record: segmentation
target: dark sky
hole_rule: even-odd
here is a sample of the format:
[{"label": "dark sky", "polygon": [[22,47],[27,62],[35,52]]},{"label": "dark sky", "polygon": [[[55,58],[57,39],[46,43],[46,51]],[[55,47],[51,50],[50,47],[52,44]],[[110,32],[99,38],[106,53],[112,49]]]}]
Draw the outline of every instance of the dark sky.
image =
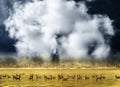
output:
[{"label": "dark sky", "polygon": [[[91,14],[97,14],[108,15],[110,18],[111,19],[114,21],[113,23],[116,35],[115,33],[115,35],[111,40],[111,49],[112,53],[116,53],[120,52],[120,45],[119,47],[120,43],[120,9],[119,11],[120,5],[120,0],[95,0],[92,2],[88,2],[86,3],[89,9],[88,13]],[[16,42],[8,37],[8,33],[5,31],[5,27],[2,23],[4,20],[5,19],[7,18],[9,14],[7,9],[2,9],[5,7],[12,8],[12,0],[0,0],[0,54],[1,52],[4,53],[16,52],[15,47],[13,46],[15,43]],[[81,1],[79,0],[74,0],[77,1]]]},{"label": "dark sky", "polygon": [[115,36],[112,38],[111,43],[111,49],[113,50],[110,50],[114,53],[116,53],[120,52],[120,9],[119,11],[120,5],[120,0],[96,0],[96,1],[88,3],[87,7],[88,5],[89,7],[89,13],[92,14],[97,14],[108,15],[110,18],[111,19],[114,21],[113,23],[115,31]]},{"label": "dark sky", "polygon": [[15,41],[9,38],[8,36],[8,32],[5,31],[4,29],[5,29],[4,25],[0,25],[0,53],[11,52],[15,52],[15,49],[13,45]]}]

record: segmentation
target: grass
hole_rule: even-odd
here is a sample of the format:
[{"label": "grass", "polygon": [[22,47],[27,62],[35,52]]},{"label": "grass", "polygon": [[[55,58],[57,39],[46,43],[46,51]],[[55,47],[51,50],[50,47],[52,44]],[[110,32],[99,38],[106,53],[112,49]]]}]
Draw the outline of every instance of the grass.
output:
[{"label": "grass", "polygon": [[[115,76],[115,75],[120,76],[120,70],[116,69],[1,69],[0,72],[0,87],[120,87],[120,79],[116,79]],[[64,78],[68,78],[68,76],[75,76],[79,75],[83,78],[78,80],[76,76],[75,79],[70,78],[64,81],[63,80],[63,79],[58,80],[58,75],[60,75],[63,74]],[[96,75],[98,75],[98,78],[101,75],[105,76],[105,79],[100,80],[96,81],[96,77],[92,77]],[[52,74],[52,77],[55,77],[55,79],[49,80],[46,81],[44,77],[45,76],[50,77]],[[17,75],[21,75],[21,79],[20,80],[16,79],[12,79],[14,78],[12,77]],[[29,79],[31,75],[33,75],[33,80]],[[36,76],[36,75],[41,77],[38,80]],[[86,79],[85,81],[85,76],[89,77],[89,79]],[[10,76],[10,78],[6,77],[9,76]]]},{"label": "grass", "polygon": [[[29,59],[16,59],[18,60],[11,58],[4,58],[2,59],[4,60],[0,59],[0,87],[120,87],[120,71],[119,69],[120,67],[116,67],[117,64],[113,65],[112,65],[105,61],[92,61],[88,60],[82,61],[71,61],[73,62],[67,61],[62,61],[59,63],[44,62],[40,59],[38,58],[34,58],[37,60]],[[59,79],[58,75],[63,75],[64,78]],[[78,76],[79,76],[83,79],[78,79],[77,75]],[[97,78],[100,78],[103,77],[105,78],[99,79],[97,81]],[[51,79],[51,76],[56,78],[52,79]],[[118,78],[116,79],[115,75],[117,75]],[[37,76],[41,77],[38,80]],[[47,80],[46,81],[46,76],[49,79]],[[14,78],[15,76],[15,80]]]}]

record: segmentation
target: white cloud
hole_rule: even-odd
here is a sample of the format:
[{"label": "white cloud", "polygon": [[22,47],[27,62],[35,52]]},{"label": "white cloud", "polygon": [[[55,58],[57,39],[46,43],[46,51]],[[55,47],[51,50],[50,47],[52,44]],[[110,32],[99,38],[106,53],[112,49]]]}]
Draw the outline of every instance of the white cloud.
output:
[{"label": "white cloud", "polygon": [[[114,33],[112,25],[112,21],[106,16],[102,16],[98,15],[90,16],[87,12],[88,9],[86,8],[85,4],[81,2],[77,3],[75,1],[57,0],[46,0],[42,1],[36,0],[31,1],[33,2],[28,2],[24,4],[20,4],[16,2],[14,6],[14,13],[10,15],[8,19],[5,22],[6,28],[7,26],[6,30],[9,31],[10,37],[13,38],[17,39],[18,41],[15,46],[16,46],[19,55],[32,56],[40,56],[44,57],[45,56],[49,56],[57,50],[59,51],[59,55],[62,56],[68,56],[73,57],[71,56],[83,57],[90,56],[88,55],[94,56],[98,58],[102,58],[106,57],[109,53],[110,49],[109,45],[106,43],[104,38],[103,33],[108,35],[110,36],[114,35]],[[89,48],[87,47],[93,43],[93,41],[97,43],[95,47],[95,48],[91,54],[88,54]],[[61,35],[58,39],[56,35]],[[102,28],[102,33],[101,31]]]}]

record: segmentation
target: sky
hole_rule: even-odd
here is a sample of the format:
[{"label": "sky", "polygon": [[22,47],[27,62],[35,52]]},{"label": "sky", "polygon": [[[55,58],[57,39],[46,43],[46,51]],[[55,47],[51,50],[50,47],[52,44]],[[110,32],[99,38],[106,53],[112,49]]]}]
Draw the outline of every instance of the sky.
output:
[{"label": "sky", "polygon": [[[85,1],[85,3],[88,9],[87,13],[91,15],[98,15],[96,14],[103,15],[107,15],[107,17],[108,17],[113,21],[112,26],[113,24],[113,28],[115,32],[115,35],[111,37],[109,43],[110,47],[111,51],[110,49],[111,54],[113,54],[113,55],[120,52],[120,45],[119,47],[120,41],[120,33],[119,35],[120,31],[120,13],[119,9],[120,1],[118,0],[85,0],[87,1],[83,0],[81,1]],[[14,39],[9,37],[8,34],[9,34],[8,31],[4,30],[6,29],[6,25],[5,27],[4,22],[10,15],[9,10],[13,9],[13,0],[0,0],[0,53],[16,53],[18,51],[15,46],[17,41],[17,40]],[[24,3],[28,1],[29,0],[23,0],[23,1],[21,0],[23,4]],[[67,54],[69,54],[72,52],[67,51],[66,55]],[[81,0],[76,0],[74,1],[78,2]]]}]

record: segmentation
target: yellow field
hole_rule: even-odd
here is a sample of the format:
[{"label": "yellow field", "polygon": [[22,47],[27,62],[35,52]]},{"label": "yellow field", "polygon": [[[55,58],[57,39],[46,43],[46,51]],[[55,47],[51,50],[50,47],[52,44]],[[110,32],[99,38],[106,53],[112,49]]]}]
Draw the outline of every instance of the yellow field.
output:
[{"label": "yellow field", "polygon": [[98,69],[1,69],[0,72],[0,87],[120,87],[120,70],[116,70]]}]

